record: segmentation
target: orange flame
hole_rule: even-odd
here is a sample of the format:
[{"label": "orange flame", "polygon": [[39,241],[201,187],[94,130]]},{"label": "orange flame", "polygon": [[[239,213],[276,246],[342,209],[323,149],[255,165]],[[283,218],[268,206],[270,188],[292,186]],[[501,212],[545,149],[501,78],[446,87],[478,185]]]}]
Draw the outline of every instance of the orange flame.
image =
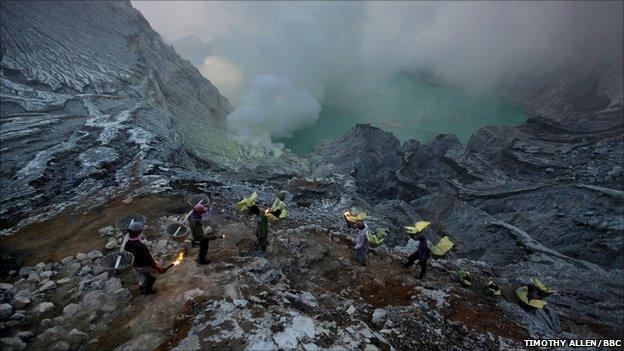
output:
[{"label": "orange flame", "polygon": [[173,261],[173,265],[179,265],[182,261],[184,258],[184,251],[181,251],[174,262]]}]

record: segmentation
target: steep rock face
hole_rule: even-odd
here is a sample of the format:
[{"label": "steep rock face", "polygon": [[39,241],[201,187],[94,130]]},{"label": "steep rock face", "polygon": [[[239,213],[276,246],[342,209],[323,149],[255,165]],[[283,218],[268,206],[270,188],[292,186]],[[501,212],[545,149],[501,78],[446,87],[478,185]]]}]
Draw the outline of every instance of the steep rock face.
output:
[{"label": "steep rock face", "polygon": [[538,68],[532,71],[523,72],[510,79],[501,88],[511,98],[521,104],[530,114],[562,120],[568,117],[597,111],[621,108],[623,103],[623,97],[624,75],[622,57],[622,45],[621,41],[609,49],[600,48],[602,52],[598,55],[592,50],[577,53],[576,57],[563,65],[559,69],[545,73]]},{"label": "steep rock face", "polygon": [[319,165],[330,163],[336,167],[336,171],[353,176],[362,190],[374,194],[384,191],[385,187],[380,185],[384,184],[392,177],[402,161],[400,142],[390,133],[370,126],[359,124],[337,140],[318,145],[313,151],[312,164]]},{"label": "steep rock face", "polygon": [[127,186],[134,175],[148,182],[155,181],[158,175],[171,175],[176,165],[188,170],[195,169],[197,156],[217,162],[225,161],[232,153],[232,140],[218,127],[230,109],[228,102],[190,63],[182,59],[150,27],[146,20],[127,2],[2,2],[1,20],[2,58],[0,65],[0,114],[2,150],[0,230],[8,228],[20,221],[29,209],[70,200],[76,202],[112,194],[121,186]]}]

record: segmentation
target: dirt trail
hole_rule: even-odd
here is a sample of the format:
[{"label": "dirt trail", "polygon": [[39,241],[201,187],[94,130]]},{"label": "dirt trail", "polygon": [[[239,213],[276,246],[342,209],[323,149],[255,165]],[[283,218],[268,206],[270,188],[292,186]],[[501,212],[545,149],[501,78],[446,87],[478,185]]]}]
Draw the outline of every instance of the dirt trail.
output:
[{"label": "dirt trail", "polygon": [[[66,211],[62,214],[45,221],[29,225],[8,236],[0,237],[0,250],[12,254],[25,266],[31,266],[41,262],[50,262],[59,261],[64,257],[81,252],[88,252],[96,249],[100,250],[106,244],[106,238],[102,238],[97,230],[110,225],[115,225],[116,221],[129,213],[137,212],[148,215],[148,225],[153,224],[154,219],[171,213],[184,212],[185,204],[181,195],[159,194],[135,198],[129,203],[122,202],[119,197],[101,205],[99,209],[84,213],[69,213],[72,211]],[[150,231],[146,230],[146,235],[150,238]]]}]

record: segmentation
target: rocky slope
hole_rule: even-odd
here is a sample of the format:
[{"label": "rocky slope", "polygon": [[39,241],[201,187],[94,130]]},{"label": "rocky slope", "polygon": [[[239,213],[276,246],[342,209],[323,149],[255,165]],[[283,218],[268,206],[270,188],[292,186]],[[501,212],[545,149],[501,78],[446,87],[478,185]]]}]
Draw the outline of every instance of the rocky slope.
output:
[{"label": "rocky slope", "polygon": [[6,231],[26,216],[33,216],[31,209],[64,202],[94,201],[105,192],[113,193],[126,186],[133,176],[145,179],[161,174],[171,176],[175,167],[194,169],[197,157],[225,164],[234,153],[233,141],[218,127],[230,109],[228,102],[190,63],[184,60],[153,31],[145,19],[127,2],[7,2],[1,4],[0,118],[2,147],[1,158],[0,230]]}]

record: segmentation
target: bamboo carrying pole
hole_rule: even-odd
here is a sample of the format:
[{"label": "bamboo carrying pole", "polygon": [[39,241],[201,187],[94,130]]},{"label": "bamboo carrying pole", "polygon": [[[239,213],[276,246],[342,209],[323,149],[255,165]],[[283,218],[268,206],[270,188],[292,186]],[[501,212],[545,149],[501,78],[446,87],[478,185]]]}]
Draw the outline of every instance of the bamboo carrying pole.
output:
[{"label": "bamboo carrying pole", "polygon": [[[118,269],[119,265],[120,265],[123,252],[128,239],[128,235],[127,232],[123,239],[115,264],[114,269]],[[130,223],[130,225],[134,223],[134,219],[132,219]]]}]

